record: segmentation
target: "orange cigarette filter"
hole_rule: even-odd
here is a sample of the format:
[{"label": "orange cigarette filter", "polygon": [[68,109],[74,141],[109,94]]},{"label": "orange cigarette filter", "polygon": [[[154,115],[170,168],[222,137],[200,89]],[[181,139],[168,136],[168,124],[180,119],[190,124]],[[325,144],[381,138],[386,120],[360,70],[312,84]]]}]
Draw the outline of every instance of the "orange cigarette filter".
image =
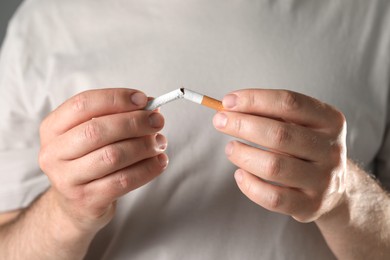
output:
[{"label": "orange cigarette filter", "polygon": [[218,100],[205,95],[204,95],[202,100],[201,105],[211,108],[218,111],[223,110],[223,107],[222,102]]}]

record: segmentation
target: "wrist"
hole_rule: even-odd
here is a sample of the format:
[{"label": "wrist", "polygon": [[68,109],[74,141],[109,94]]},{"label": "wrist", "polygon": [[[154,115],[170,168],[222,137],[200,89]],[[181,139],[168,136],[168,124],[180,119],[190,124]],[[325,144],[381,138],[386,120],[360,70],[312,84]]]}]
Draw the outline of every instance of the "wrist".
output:
[{"label": "wrist", "polygon": [[115,211],[115,202],[100,208],[96,207],[89,207],[86,203],[68,199],[63,196],[63,195],[53,188],[52,188],[46,193],[48,193],[50,204],[54,210],[53,211],[57,218],[61,218],[65,222],[69,224],[71,228],[76,230],[76,233],[87,234],[91,233],[95,234],[102,228],[110,222],[114,215]]},{"label": "wrist", "polygon": [[339,227],[341,222],[347,225],[349,223],[350,213],[349,215],[350,201],[349,196],[347,191],[345,191],[341,196],[337,204],[329,211],[325,213],[316,220],[315,222],[320,229],[325,226],[328,228],[334,225]]},{"label": "wrist", "polygon": [[90,243],[101,227],[92,225],[82,225],[82,220],[73,218],[60,204],[56,191],[51,188],[43,195],[42,200],[46,200],[45,203],[47,217],[48,225],[47,231],[50,232],[49,237],[53,240],[48,242],[56,247],[60,250],[67,248],[77,251],[86,251]]},{"label": "wrist", "polygon": [[346,227],[351,221],[351,207],[353,204],[355,197],[356,189],[356,185],[358,182],[356,174],[356,170],[357,166],[348,159],[347,161],[346,168],[343,182],[344,188],[340,197],[340,198],[333,208],[321,216],[316,222],[321,230],[325,229],[338,229],[341,227]]},{"label": "wrist", "polygon": [[83,259],[93,238],[98,230],[97,228],[89,228],[91,229],[82,228],[59,206],[58,199],[53,189],[49,189],[27,208],[23,210],[19,217],[3,231],[3,236],[8,237],[0,247],[0,249],[6,258],[19,259],[26,259],[30,258],[39,259]]}]

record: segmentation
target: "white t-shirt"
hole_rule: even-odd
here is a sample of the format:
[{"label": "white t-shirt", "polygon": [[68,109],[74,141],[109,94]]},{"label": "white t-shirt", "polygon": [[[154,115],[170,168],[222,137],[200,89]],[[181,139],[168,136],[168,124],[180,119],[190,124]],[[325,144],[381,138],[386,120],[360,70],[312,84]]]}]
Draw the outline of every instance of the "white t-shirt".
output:
[{"label": "white t-shirt", "polygon": [[[249,1],[227,0],[222,1],[196,0],[137,1],[121,0],[29,0],[24,3],[11,22],[0,60],[0,212],[25,207],[48,186],[47,178],[41,172],[37,163],[40,121],[52,110],[72,95],[87,89],[109,87],[125,87],[139,89],[153,97],[183,86],[219,99],[230,90],[246,88],[277,88],[290,89],[316,97],[337,107],[346,115],[348,126],[348,155],[376,175],[386,185],[390,188],[390,144],[387,136],[390,59],[390,0],[265,0]],[[179,101],[166,105],[162,110],[167,122],[163,132],[168,138],[170,163],[166,172],[146,186],[128,194],[119,200],[117,213],[113,221],[96,236],[86,259],[330,259],[334,258],[314,223],[301,224],[286,216],[270,212],[254,204],[241,194],[234,181],[233,174],[235,168],[224,156],[224,146],[230,138],[214,130],[211,121],[214,111],[185,101]]]}]

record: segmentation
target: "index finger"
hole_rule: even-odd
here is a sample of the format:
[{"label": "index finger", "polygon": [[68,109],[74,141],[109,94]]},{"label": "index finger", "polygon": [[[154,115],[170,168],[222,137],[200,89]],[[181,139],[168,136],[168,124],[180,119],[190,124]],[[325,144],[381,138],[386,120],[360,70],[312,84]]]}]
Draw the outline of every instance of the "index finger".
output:
[{"label": "index finger", "polygon": [[341,112],[340,112],[331,106],[316,99],[296,92],[285,90],[261,89],[247,89],[245,90],[239,90],[226,95],[223,100],[223,106],[224,108],[232,111],[257,115],[276,119],[280,119],[284,121],[315,128],[326,128],[329,126],[329,122],[341,117]]},{"label": "index finger", "polygon": [[50,114],[44,121],[41,128],[44,127],[49,128],[50,131],[46,131],[46,134],[57,136],[82,123],[93,118],[111,114],[133,111],[144,108],[148,99],[146,95],[138,90],[118,88],[108,89],[90,90],[77,94],[66,101]]}]

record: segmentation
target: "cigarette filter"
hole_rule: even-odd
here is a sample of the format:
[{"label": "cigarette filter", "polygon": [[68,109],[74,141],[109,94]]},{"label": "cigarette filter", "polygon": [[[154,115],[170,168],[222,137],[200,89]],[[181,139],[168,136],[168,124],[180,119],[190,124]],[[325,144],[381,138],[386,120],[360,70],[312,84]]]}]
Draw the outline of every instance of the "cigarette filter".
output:
[{"label": "cigarette filter", "polygon": [[222,102],[213,98],[207,96],[185,88],[182,88],[175,90],[158,97],[154,99],[149,101],[145,109],[146,110],[153,110],[163,105],[178,99],[185,99],[205,106],[219,111],[223,109]]}]

